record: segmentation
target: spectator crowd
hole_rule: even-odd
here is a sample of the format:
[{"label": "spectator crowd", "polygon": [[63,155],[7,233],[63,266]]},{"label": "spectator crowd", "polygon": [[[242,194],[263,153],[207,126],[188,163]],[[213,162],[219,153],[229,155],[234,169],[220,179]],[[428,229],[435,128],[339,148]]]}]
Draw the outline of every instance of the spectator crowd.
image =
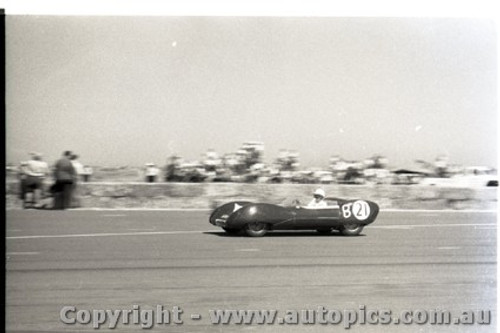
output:
[{"label": "spectator crowd", "polygon": [[[432,185],[457,183],[462,185],[499,186],[496,169],[489,167],[466,167],[449,163],[447,156],[438,156],[434,162],[415,160],[416,166],[409,169],[388,169],[389,161],[385,156],[375,155],[360,161],[350,161],[338,156],[331,156],[327,168],[315,168],[301,169],[300,156],[297,151],[282,149],[270,165],[263,162],[264,143],[251,141],[244,143],[236,152],[220,156],[213,150],[208,150],[199,161],[190,162],[177,155],[168,156],[166,165],[162,167],[148,162],[141,171],[142,180],[149,183],[162,182],[225,182],[270,183],[325,184],[389,184],[400,185],[423,184]],[[21,162],[16,171],[20,186],[20,194],[24,207],[62,209],[80,207],[77,188],[79,183],[92,181],[94,174],[93,167],[80,163],[78,155],[66,150],[51,168],[40,153],[32,153],[28,161]],[[111,172],[118,172],[121,168],[111,170]]]},{"label": "spectator crowd", "polygon": [[85,166],[78,160],[79,156],[69,151],[65,151],[60,158],[54,164],[52,168],[43,159],[41,153],[31,153],[31,158],[27,161],[21,162],[17,174],[19,181],[19,196],[23,203],[23,208],[54,209],[63,210],[69,208],[76,208],[80,206],[80,201],[76,191],[79,181],[88,182],[93,171],[91,167]]},{"label": "spectator crowd", "polygon": [[327,168],[313,168],[301,169],[300,156],[297,151],[284,149],[279,152],[277,158],[270,164],[265,164],[263,160],[264,144],[260,142],[246,142],[236,153],[220,156],[214,151],[209,149],[199,162],[186,162],[180,157],[176,155],[169,157],[163,171],[164,181],[171,182],[239,182],[319,184],[403,184],[408,185],[421,183],[425,179],[450,179],[466,175],[482,176],[486,179],[492,179],[491,184],[486,181],[485,185],[495,186],[496,169],[487,167],[465,167],[458,165],[450,164],[447,157],[439,155],[433,163],[420,160],[415,160],[416,166],[410,169],[389,169],[389,161],[385,156],[375,155],[360,161],[350,161],[338,156],[331,157]]}]

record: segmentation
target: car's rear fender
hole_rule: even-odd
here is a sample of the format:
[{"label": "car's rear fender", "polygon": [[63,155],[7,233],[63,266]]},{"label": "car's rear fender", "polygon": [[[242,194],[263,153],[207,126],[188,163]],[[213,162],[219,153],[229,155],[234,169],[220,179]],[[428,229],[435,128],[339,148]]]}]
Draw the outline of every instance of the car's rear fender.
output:
[{"label": "car's rear fender", "polygon": [[379,212],[379,206],[375,203],[371,201],[365,200],[339,200],[340,218],[339,222],[342,224],[350,223],[354,223],[362,225],[367,225],[374,222]]}]

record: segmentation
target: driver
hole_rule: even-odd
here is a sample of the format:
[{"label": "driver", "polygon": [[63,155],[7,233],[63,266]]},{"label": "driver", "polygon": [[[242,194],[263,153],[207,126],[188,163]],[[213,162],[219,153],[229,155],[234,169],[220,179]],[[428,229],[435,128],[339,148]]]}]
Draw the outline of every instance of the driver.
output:
[{"label": "driver", "polygon": [[314,191],[313,196],[314,196],[313,200],[309,203],[307,207],[317,208],[326,207],[327,207],[327,204],[325,200],[323,199],[326,197],[325,192],[323,189],[319,188]]}]

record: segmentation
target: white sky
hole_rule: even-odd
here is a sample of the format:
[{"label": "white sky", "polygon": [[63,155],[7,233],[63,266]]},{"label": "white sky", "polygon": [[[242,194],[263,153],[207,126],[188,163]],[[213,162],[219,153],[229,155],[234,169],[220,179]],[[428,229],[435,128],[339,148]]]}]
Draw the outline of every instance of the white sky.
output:
[{"label": "white sky", "polygon": [[[299,150],[304,165],[326,166],[329,156],[337,154],[349,159],[362,159],[377,153],[385,154],[393,166],[411,166],[415,159],[431,160],[439,154],[448,154],[452,163],[495,165],[497,160],[497,29],[495,20],[478,13],[475,18],[460,18],[461,6],[457,4],[447,17],[381,18],[369,17],[377,9],[369,8],[363,17],[261,17],[236,17],[230,11],[228,17],[145,16],[94,16],[105,12],[61,12],[56,14],[80,14],[76,16],[24,16],[8,14],[55,14],[41,10],[24,11],[7,6],[6,31],[7,69],[7,161],[15,163],[26,158],[29,151],[41,151],[49,162],[55,160],[63,150],[74,150],[84,163],[110,165],[140,165],[146,162],[164,163],[169,154],[176,153],[191,161],[211,147],[220,153],[235,152],[244,140],[262,140],[266,145],[266,161],[274,159],[281,148]],[[292,5],[284,15],[301,11]]]}]

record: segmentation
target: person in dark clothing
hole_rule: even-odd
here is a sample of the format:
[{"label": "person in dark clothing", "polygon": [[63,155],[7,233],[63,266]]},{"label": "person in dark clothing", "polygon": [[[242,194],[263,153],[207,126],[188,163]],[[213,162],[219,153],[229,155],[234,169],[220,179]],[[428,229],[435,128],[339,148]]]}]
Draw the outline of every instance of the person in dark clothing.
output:
[{"label": "person in dark clothing", "polygon": [[20,187],[20,198],[24,203],[28,190],[27,183],[26,178],[27,180],[27,162],[22,161],[18,169],[18,176]]},{"label": "person in dark clothing", "polygon": [[73,183],[74,185],[77,175],[75,169],[70,159],[72,155],[71,151],[67,151],[63,153],[62,158],[57,161],[54,167],[54,175],[55,183],[52,188],[52,190],[54,193],[54,209],[63,209],[70,208],[71,201],[72,195]]}]

